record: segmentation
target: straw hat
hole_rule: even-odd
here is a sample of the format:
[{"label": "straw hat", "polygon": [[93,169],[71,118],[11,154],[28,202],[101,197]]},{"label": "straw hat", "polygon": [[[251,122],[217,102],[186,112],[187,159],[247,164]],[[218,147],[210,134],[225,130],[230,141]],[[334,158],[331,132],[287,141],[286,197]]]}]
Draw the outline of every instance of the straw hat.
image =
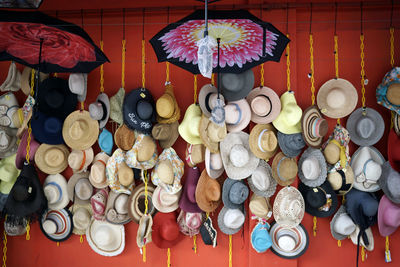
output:
[{"label": "straw hat", "polygon": [[93,120],[90,116],[89,112],[84,110],[82,111],[78,110],[71,113],[65,120],[63,125],[62,134],[65,142],[70,148],[78,150],[83,150],[87,149],[92,146],[96,141],[98,137],[99,133],[99,125],[97,121]]},{"label": "straw hat", "polygon": [[[128,213],[130,217],[134,222],[138,224],[140,219],[144,216],[145,208],[145,187],[144,183],[143,183],[138,186],[134,188],[128,200]],[[148,215],[153,216],[156,211],[153,205],[152,200],[152,196],[155,189],[153,185],[150,182],[147,187],[147,191],[148,193],[147,197],[148,203]]]},{"label": "straw hat", "polygon": [[240,100],[228,102],[226,106],[224,107],[225,113],[225,121],[228,132],[237,132],[241,131],[246,128],[249,124],[251,119],[251,112],[250,107],[248,103],[245,99],[240,99]]},{"label": "straw hat", "polygon": [[224,182],[222,192],[222,199],[224,206],[225,207],[231,209],[240,209],[244,202],[247,198],[249,194],[249,190],[248,188],[243,181],[239,180],[235,180],[231,179],[228,177]]},{"label": "straw hat", "polygon": [[203,163],[201,162],[205,161],[205,151],[206,149],[204,145],[202,144],[193,145],[188,143],[187,142],[185,153],[185,160],[189,167],[194,167],[198,164]]},{"label": "straw hat", "polygon": [[180,109],[174,94],[174,89],[171,83],[167,83],[165,87],[165,91],[163,95],[158,99],[156,103],[157,121],[160,123],[172,123],[178,121],[180,118]]},{"label": "straw hat", "polygon": [[0,158],[4,158],[16,153],[17,149],[18,149],[16,133],[16,129],[13,129],[8,127],[0,126]]},{"label": "straw hat", "polygon": [[128,194],[113,192],[115,191],[111,191],[108,196],[105,214],[105,218],[109,223],[114,224],[125,224],[130,222],[131,220],[130,216],[128,214],[128,200],[129,196]]},{"label": "straw hat", "polygon": [[87,80],[88,74],[86,73],[70,73],[68,82],[70,91],[76,95],[77,95],[78,101],[83,103],[86,99],[87,93]]},{"label": "straw hat", "polygon": [[288,186],[281,189],[276,196],[273,206],[273,215],[276,222],[282,227],[288,228],[292,228],[298,226],[302,220],[304,216],[305,209],[305,205],[304,200],[300,192],[294,186]]},{"label": "straw hat", "polygon": [[222,125],[224,126],[220,126],[214,123],[207,117],[203,114],[200,121],[199,132],[200,130],[200,137],[202,141],[203,144],[213,153],[218,153],[219,151],[219,142],[220,142],[226,137],[227,133],[226,123]]},{"label": "straw hat", "polygon": [[148,215],[145,215],[140,218],[137,232],[136,241],[137,245],[140,249],[150,242],[152,242],[152,234],[151,236],[153,221],[152,216]]},{"label": "straw hat", "polygon": [[400,80],[399,78],[400,68],[398,67],[393,67],[390,71],[386,73],[382,81],[378,86],[376,90],[377,103],[382,105],[390,110],[392,110],[399,114],[400,110],[400,100],[398,92]]},{"label": "straw hat", "polygon": [[142,134],[141,133],[137,135],[136,140],[134,144],[130,150],[126,154],[126,163],[130,168],[134,168],[138,169],[145,170],[153,168],[156,163],[158,157],[157,154],[157,148],[156,144],[154,140],[151,136]]},{"label": "straw hat", "polygon": [[299,168],[298,175],[300,179],[305,185],[310,187],[314,187],[322,185],[325,181],[327,176],[327,164],[325,160],[324,156],[320,149],[310,147],[305,150],[299,160],[298,166]]},{"label": "straw hat", "polygon": [[227,235],[231,235],[235,234],[240,231],[244,224],[246,215],[244,205],[241,205],[240,208],[236,209],[231,209],[224,206],[221,210],[218,215],[218,226],[223,233]]},{"label": "straw hat", "polygon": [[202,226],[203,218],[203,213],[199,212],[200,213],[192,213],[181,210],[177,219],[177,222],[181,233],[188,236],[192,237],[200,233],[200,227]]},{"label": "straw hat", "polygon": [[199,131],[201,116],[201,110],[199,106],[195,104],[191,104],[187,109],[184,118],[178,128],[179,133],[182,138],[188,143],[191,144],[202,144],[202,141],[200,137],[200,131]]},{"label": "straw hat", "polygon": [[[214,85],[210,84],[206,84],[200,89],[198,97],[198,102],[202,112],[204,116],[208,117],[207,118],[211,117],[211,113],[214,108],[216,107],[217,103],[218,95],[218,91],[216,87]],[[224,97],[221,93],[219,96],[221,101],[224,102]]]},{"label": "straw hat", "polygon": [[250,69],[239,74],[233,73],[222,73],[220,76],[220,81],[219,81],[221,89],[223,95],[227,101],[236,101],[240,99],[244,99],[249,93],[254,86],[254,72]]},{"label": "straw hat", "polygon": [[107,94],[103,93],[100,93],[97,98],[95,102],[90,104],[88,109],[91,117],[99,122],[99,128],[101,129],[105,127],[108,121],[110,114],[110,102]]},{"label": "straw hat", "polygon": [[40,220],[39,219],[40,228],[44,235],[49,239],[55,242],[61,242],[67,240],[71,236],[73,228],[72,218],[72,214],[68,210],[64,209],[58,210],[49,210],[43,214]]},{"label": "straw hat", "polygon": [[346,128],[340,125],[336,125],[332,133],[329,137],[327,141],[322,145],[323,152],[326,160],[329,164],[334,165],[338,169],[343,168],[350,163],[349,147],[350,137],[349,133]]},{"label": "straw hat", "polygon": [[268,198],[263,197],[256,194],[253,194],[250,200],[249,204],[249,208],[250,212],[259,218],[267,220],[272,216],[272,209]]},{"label": "straw hat", "polygon": [[344,195],[348,192],[353,188],[354,181],[355,179],[353,170],[349,164],[345,168],[341,169],[333,168],[329,170],[328,171],[327,179],[331,185],[337,195]]},{"label": "straw hat", "polygon": [[205,154],[205,167],[208,175],[212,178],[216,179],[220,177],[224,171],[224,168],[222,160],[221,155],[220,153],[211,153],[209,149],[207,148],[206,147]]},{"label": "straw hat", "polygon": [[118,148],[122,149],[122,150],[126,151],[131,149],[135,142],[135,132],[127,127],[125,124],[121,124],[115,132],[114,135],[114,141]]},{"label": "straw hat", "polygon": [[159,248],[170,248],[180,242],[183,238],[183,234],[179,231],[179,227],[177,223],[177,212],[163,213],[160,212],[155,215],[153,219],[152,236],[153,243]]},{"label": "straw hat", "polygon": [[94,154],[93,150],[91,147],[85,150],[78,150],[72,149],[68,157],[68,163],[69,167],[73,170],[74,173],[79,173],[85,171],[87,171],[88,166],[93,162]]},{"label": "straw hat", "polygon": [[270,228],[268,223],[258,222],[256,226],[253,229],[251,233],[251,244],[254,250],[260,253],[266,252],[272,245],[272,241],[270,236],[268,232],[269,228]]},{"label": "straw hat", "polygon": [[39,143],[43,143],[55,145],[64,144],[62,132],[63,126],[63,121],[59,118],[43,113],[38,110],[32,115],[31,124],[32,132],[36,139]]},{"label": "straw hat", "polygon": [[251,90],[246,99],[249,104],[251,108],[252,115],[251,116],[251,120],[255,123],[261,124],[265,124],[270,123],[276,119],[279,114],[281,110],[281,103],[279,97],[273,89],[264,86],[264,87],[259,86]]},{"label": "straw hat", "polygon": [[69,198],[72,202],[80,204],[84,204],[89,202],[91,197],[92,197],[94,191],[93,187],[89,181],[88,179],[89,173],[90,172],[85,172],[81,173],[76,173],[72,175],[68,181],[67,188]]},{"label": "straw hat", "polygon": [[[31,90],[31,77],[32,68],[30,67],[25,66],[21,75],[21,90],[25,95],[29,95]],[[40,82],[41,82],[49,77],[49,74],[44,73],[40,72],[39,76]],[[36,75],[36,70],[35,72],[35,77]]]},{"label": "straw hat", "polygon": [[259,164],[256,169],[251,175],[251,176],[246,179],[251,190],[251,191],[258,195],[265,197],[270,197],[275,193],[277,184],[276,180],[272,178],[272,170],[270,166],[266,161],[262,160],[260,160]]},{"label": "straw hat", "polygon": [[38,148],[35,154],[35,163],[38,168],[43,172],[49,174],[55,174],[63,172],[68,166],[68,158],[69,152],[68,148],[64,145],[55,145],[41,144]]},{"label": "straw hat", "polygon": [[92,219],[90,224],[86,231],[86,237],[89,244],[93,251],[103,256],[114,256],[118,255],[122,253],[125,247],[125,230],[124,225],[118,225],[112,224],[106,221],[101,221]]},{"label": "straw hat", "polygon": [[17,120],[16,124],[14,119],[13,121],[14,114],[18,112],[19,108],[18,102],[15,96],[12,92],[8,92],[3,94],[0,96],[0,105],[2,108],[1,113],[3,114],[0,118],[0,126],[8,127],[13,128],[19,128],[20,124],[19,125]]},{"label": "straw hat", "polygon": [[12,61],[9,67],[8,73],[5,81],[0,86],[0,91],[4,92],[5,91],[17,91],[20,89],[21,85],[21,74],[17,68],[15,62]]},{"label": "straw hat", "polygon": [[90,203],[82,204],[84,205],[80,204],[74,203],[69,209],[72,214],[73,228],[73,233],[77,235],[85,235],[86,231],[90,224],[93,211],[92,207]]},{"label": "straw hat", "polygon": [[249,134],[242,132],[238,132],[236,133],[229,133],[224,140],[220,143],[220,147],[221,155],[225,170],[228,176],[232,179],[244,179],[250,176],[257,167],[260,160],[251,152],[249,142]]},{"label": "straw hat", "polygon": [[205,170],[203,170],[198,181],[195,194],[195,198],[199,208],[205,212],[212,212],[217,209],[221,201],[221,186],[218,180],[210,178]]},{"label": "straw hat", "polygon": [[339,78],[335,78],[327,81],[322,85],[318,91],[317,98],[317,103],[321,113],[328,117],[333,118],[342,118],[348,116],[355,108],[357,104],[358,100],[358,96],[356,88],[348,81],[344,79]]},{"label": "straw hat", "polygon": [[279,152],[274,158],[272,164],[272,176],[280,186],[285,186],[292,184],[295,181],[298,171],[297,161],[296,158],[291,158],[287,157],[281,152]]},{"label": "straw hat", "polygon": [[186,177],[182,195],[179,201],[179,206],[183,211],[193,213],[198,213],[203,211],[197,206],[195,195],[197,185],[200,177],[200,172],[199,168],[195,167],[194,168],[190,168],[188,169]]},{"label": "straw hat", "polygon": [[123,122],[122,108],[125,95],[125,89],[121,87],[116,94],[111,97],[110,100],[110,118],[118,124],[122,126]]},{"label": "straw hat", "polygon": [[[101,220],[101,221],[105,220],[105,214],[107,201],[109,192],[108,188],[105,188],[101,189],[97,189],[97,191],[90,199],[90,203],[93,211],[93,215],[92,217],[96,220]],[[86,204],[87,202],[83,203]]]},{"label": "straw hat", "polygon": [[396,135],[394,130],[390,130],[389,132],[387,144],[387,150],[388,160],[390,163],[393,169],[394,169],[398,172],[400,172],[400,145],[399,147],[400,142],[400,138]]},{"label": "straw hat", "polygon": [[93,163],[90,170],[89,179],[90,183],[96,188],[104,188],[108,186],[108,184],[106,176],[106,165],[110,157],[105,153],[103,152],[99,152],[94,158]]},{"label": "straw hat", "polygon": [[163,187],[159,186],[157,186],[154,191],[152,197],[152,202],[155,208],[160,212],[167,213],[172,212],[178,209],[179,208],[179,204],[178,204],[180,196],[181,196],[181,191],[172,194],[166,191]]},{"label": "straw hat", "polygon": [[335,214],[332,219],[330,223],[330,227],[332,236],[337,240],[343,240],[347,238],[349,236],[356,230],[356,226],[355,224],[347,213],[344,205],[342,205]]},{"label": "straw hat", "polygon": [[[20,141],[16,155],[15,161],[15,165],[18,169],[22,169],[23,163],[25,162],[26,158],[26,149],[27,145],[28,131],[24,131],[24,132]],[[33,162],[35,154],[40,144],[36,141],[32,133],[31,133],[30,137],[31,137],[29,149],[29,160]]]},{"label": "straw hat", "polygon": [[276,135],[276,131],[272,124],[258,124],[250,131],[249,141],[250,149],[256,157],[266,160],[274,156],[278,149],[278,141]]},{"label": "straw hat", "polygon": [[301,133],[293,134],[285,134],[279,131],[277,133],[277,137],[279,145],[280,148],[283,154],[288,157],[297,157],[302,151],[306,144]]},{"label": "straw hat", "polygon": [[389,162],[385,162],[382,166],[382,173],[380,178],[378,181],[378,183],[380,187],[386,196],[390,200],[396,204],[400,204],[400,186],[399,188],[400,180],[400,174],[392,168]]},{"label": "straw hat", "polygon": [[112,155],[108,160],[106,164],[106,172],[107,182],[109,186],[113,191],[128,194],[130,194],[131,190],[134,186],[134,174],[132,169],[126,164],[125,160],[125,156],[124,152],[120,149],[116,149]]},{"label": "straw hat", "polygon": [[290,134],[301,133],[301,126],[302,110],[297,104],[293,91],[288,91],[281,95],[280,99],[282,108],[280,113],[276,119],[272,122],[275,128],[279,131],[286,134]]},{"label": "straw hat", "polygon": [[397,204],[390,201],[387,197],[388,196],[383,195],[379,203],[378,212],[378,226],[380,235],[385,237],[390,235],[394,233],[400,225],[400,204]]},{"label": "straw hat", "polygon": [[180,122],[176,121],[172,123],[159,123],[154,126],[152,130],[152,135],[155,140],[158,140],[160,145],[162,149],[168,148],[173,146],[179,136],[178,127]]},{"label": "straw hat", "polygon": [[322,145],[323,139],[327,133],[328,129],[328,121],[323,118],[321,113],[316,105],[314,105],[307,108],[303,113],[301,122],[302,128],[302,133],[304,140],[308,146],[318,148]]},{"label": "straw hat", "polygon": [[48,202],[48,205],[49,209],[53,209],[58,210],[65,208],[68,204],[70,200],[68,196],[67,189],[67,182],[65,178],[65,177],[60,174],[56,174],[54,175],[48,175],[44,182],[43,186],[43,190]]}]

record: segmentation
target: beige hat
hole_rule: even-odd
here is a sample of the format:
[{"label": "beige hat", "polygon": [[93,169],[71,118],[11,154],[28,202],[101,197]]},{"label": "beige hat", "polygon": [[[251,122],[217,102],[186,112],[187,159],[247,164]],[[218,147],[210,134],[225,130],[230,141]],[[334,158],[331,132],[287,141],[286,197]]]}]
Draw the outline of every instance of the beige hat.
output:
[{"label": "beige hat", "polygon": [[118,174],[118,179],[121,185],[128,187],[133,183],[134,179],[134,174],[132,169],[128,167],[126,163],[125,162],[121,162],[121,163],[118,167],[117,176]]},{"label": "beige hat", "polygon": [[11,61],[6,79],[0,86],[0,91],[4,92],[5,91],[17,91],[20,89],[21,85],[21,74],[17,68],[15,62],[13,61]]},{"label": "beige hat", "polygon": [[[336,194],[340,195],[344,195],[352,189],[354,183],[355,177],[353,170],[350,165],[348,165],[344,168],[339,170],[334,168],[328,171],[327,179],[331,185]],[[345,183],[342,182],[344,181]]]},{"label": "beige hat", "polygon": [[225,125],[224,123],[222,127],[214,123],[207,117],[203,114],[200,121],[199,132],[200,130],[200,137],[204,145],[213,153],[218,153],[219,151],[219,142],[220,142],[226,137],[227,133],[226,123]]},{"label": "beige hat", "polygon": [[278,142],[275,128],[270,124],[258,124],[250,131],[249,141],[250,149],[256,157],[262,159],[267,160],[274,156],[278,149]]},{"label": "beige hat", "polygon": [[76,173],[69,178],[67,187],[69,199],[75,203],[81,204],[85,204],[90,201],[90,199],[93,194],[93,187],[90,182],[88,178],[89,176],[89,172],[84,172],[80,173]]},{"label": "beige hat", "polygon": [[67,161],[69,153],[70,153],[68,149],[65,145],[57,145],[41,144],[37,150],[35,154],[35,162],[37,167],[43,172],[49,174],[55,174],[63,172],[68,166],[68,161]]},{"label": "beige hat", "polygon": [[251,110],[249,105],[246,99],[242,99],[235,101],[231,101],[227,103],[224,108],[225,112],[225,119],[227,130],[230,132],[239,132],[246,128],[249,124],[251,119]]},{"label": "beige hat", "polygon": [[284,186],[286,186],[292,184],[295,180],[297,176],[298,170],[297,162],[296,158],[291,158],[287,157],[281,152],[279,152],[274,158],[272,164],[272,175],[279,185]]},{"label": "beige hat", "polygon": [[167,213],[172,212],[178,209],[179,205],[178,206],[180,196],[182,191],[182,190],[172,194],[168,192],[160,186],[157,186],[155,190],[154,191],[152,198],[152,202],[155,208],[160,212]]},{"label": "beige hat", "polygon": [[126,153],[126,162],[129,167],[134,168],[145,170],[153,168],[156,162],[158,157],[157,152],[157,146],[154,139],[150,135],[146,135],[141,133],[137,135],[135,143],[131,149]]},{"label": "beige hat", "polygon": [[[374,239],[373,235],[372,230],[369,226],[365,231],[369,244],[368,246],[365,245],[364,240],[363,238],[360,238],[360,245],[366,248],[366,250],[371,251],[375,250],[374,249]],[[360,230],[359,226],[357,224],[356,229],[351,235],[350,233],[350,238],[354,245],[357,245],[358,243],[358,237]]]},{"label": "beige hat", "polygon": [[152,133],[153,139],[158,140],[160,145],[163,149],[171,147],[175,143],[179,136],[178,127],[179,127],[179,123],[180,122],[176,121],[172,123],[159,123],[153,126]]},{"label": "beige hat", "polygon": [[328,117],[333,118],[340,118],[348,116],[355,108],[357,104],[358,100],[358,96],[356,88],[348,81],[340,78],[337,78],[326,81],[320,88],[317,95],[317,103],[321,113]]},{"label": "beige hat", "polygon": [[68,195],[67,192],[67,182],[65,178],[65,177],[60,174],[55,174],[53,175],[48,175],[45,180],[43,186],[43,190],[47,200],[48,204],[48,208],[51,209],[59,210],[64,208],[68,205],[69,201]]},{"label": "beige hat", "polygon": [[72,215],[72,219],[74,228],[73,229],[73,233],[77,235],[85,235],[86,233],[86,229],[89,227],[93,211],[91,204],[88,202],[89,203],[81,204],[75,203],[68,209],[71,211]]},{"label": "beige hat", "polygon": [[[140,219],[144,216],[145,208],[145,187],[144,183],[141,183],[141,184],[134,188],[128,200],[128,213],[131,218],[134,222],[138,224]],[[148,205],[148,213],[151,217],[156,211],[152,203],[152,196],[155,189],[153,185],[150,182],[147,187],[148,197],[147,195]]]},{"label": "beige hat", "polygon": [[[21,78],[21,88],[22,92],[26,95],[30,95],[29,94],[31,90],[31,76],[32,68],[28,67],[25,67],[22,73]],[[49,76],[49,74],[44,73],[40,72],[40,81],[42,81],[48,78]]]},{"label": "beige hat", "polygon": [[273,207],[273,215],[275,220],[280,226],[288,228],[292,228],[298,226],[302,220],[304,216],[305,210],[305,205],[304,200],[301,194],[294,186],[288,186],[281,189],[276,196]]},{"label": "beige hat", "polygon": [[91,147],[85,150],[78,150],[72,149],[72,150],[68,157],[68,162],[69,168],[70,166],[74,173],[79,173],[85,171],[87,171],[88,166],[93,162],[94,154],[93,150]]},{"label": "beige hat", "polygon": [[202,144],[193,145],[188,143],[187,144],[185,152],[185,156],[186,162],[190,167],[194,167],[198,164],[202,163],[205,159],[205,146]]},{"label": "beige hat", "polygon": [[220,177],[224,171],[224,168],[221,155],[220,153],[211,153],[209,149],[207,148],[205,152],[205,166],[207,173],[211,178],[216,179]]},{"label": "beige hat", "polygon": [[129,127],[124,124],[122,124],[115,132],[114,137],[114,141],[118,148],[119,148],[125,151],[130,150],[134,144],[135,140],[135,132],[129,128]]},{"label": "beige hat", "polygon": [[90,170],[89,179],[92,185],[96,188],[104,188],[108,186],[105,169],[106,169],[106,165],[110,157],[104,152],[99,152],[94,158],[94,160]]},{"label": "beige hat", "polygon": [[126,159],[125,154],[121,149],[116,149],[112,155],[108,160],[106,164],[106,172],[107,182],[110,188],[114,191],[123,193],[130,194],[131,190],[134,186],[134,177],[133,170],[126,164],[125,159]]},{"label": "beige hat", "polygon": [[131,221],[131,219],[128,214],[128,202],[129,196],[128,194],[111,191],[108,196],[105,214],[105,217],[108,222],[112,224],[125,224]]},{"label": "beige hat", "polygon": [[147,244],[151,242],[152,242],[152,234],[151,236],[153,221],[152,216],[148,215],[145,215],[140,218],[137,233],[136,239],[137,245],[140,249]]},{"label": "beige hat", "polygon": [[167,83],[166,85],[164,94],[157,100],[156,105],[157,117],[157,121],[160,123],[172,123],[179,120],[180,118],[180,109],[174,95],[174,91],[173,87],[171,83]]},{"label": "beige hat", "polygon": [[184,118],[178,128],[179,133],[182,138],[188,143],[191,144],[202,144],[202,141],[200,137],[200,133],[199,129],[201,117],[201,110],[199,106],[195,104],[191,104],[187,109]]},{"label": "beige hat", "polygon": [[85,150],[91,147],[97,140],[99,133],[99,126],[98,121],[92,119],[88,111],[83,110],[83,111],[78,110],[73,112],[65,119],[62,132],[63,138],[66,144],[71,148],[77,150]]},{"label": "beige hat", "polygon": [[252,213],[259,218],[265,219],[268,220],[272,215],[272,210],[271,206],[269,202],[269,198],[267,198],[253,194],[250,200],[249,204],[249,208],[251,212]]}]

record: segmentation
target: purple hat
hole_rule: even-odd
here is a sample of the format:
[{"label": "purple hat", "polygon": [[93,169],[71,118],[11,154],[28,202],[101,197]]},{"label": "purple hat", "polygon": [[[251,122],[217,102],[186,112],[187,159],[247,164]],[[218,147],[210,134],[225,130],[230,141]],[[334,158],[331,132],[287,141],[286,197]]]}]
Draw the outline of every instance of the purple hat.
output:
[{"label": "purple hat", "polygon": [[[28,131],[26,130],[23,134],[16,154],[16,158],[15,162],[16,168],[21,169],[22,169],[24,162],[26,158],[26,149],[27,145]],[[35,140],[32,131],[31,133],[31,137],[29,154],[30,156],[30,161],[33,162],[36,150],[37,150],[40,144]]]},{"label": "purple hat", "polygon": [[185,183],[183,189],[183,193],[181,197],[179,202],[179,206],[183,211],[193,213],[199,213],[203,211],[198,207],[198,206],[196,202],[195,195],[195,193],[198,181],[200,176],[200,172],[198,168],[196,167],[192,167],[194,168],[189,168]]},{"label": "purple hat", "polygon": [[384,195],[383,195],[380,201],[378,211],[378,225],[379,231],[381,236],[388,236],[395,232],[396,230],[400,225],[400,204],[396,204],[391,201]]}]

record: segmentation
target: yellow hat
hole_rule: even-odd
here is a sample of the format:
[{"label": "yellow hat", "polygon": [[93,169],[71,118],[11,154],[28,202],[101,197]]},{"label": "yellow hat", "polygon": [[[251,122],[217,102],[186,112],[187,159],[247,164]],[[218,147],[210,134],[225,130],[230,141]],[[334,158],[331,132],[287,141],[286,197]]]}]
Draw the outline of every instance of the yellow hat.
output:
[{"label": "yellow hat", "polygon": [[302,110],[297,104],[293,91],[289,91],[281,95],[281,103],[282,109],[279,115],[273,122],[273,124],[277,130],[285,134],[293,134],[302,132],[301,126]]},{"label": "yellow hat", "polygon": [[195,104],[191,104],[187,109],[183,120],[179,126],[178,131],[180,135],[187,143],[195,145],[196,144],[201,144],[203,143],[200,137],[200,131],[199,131],[201,116],[202,112],[199,106]]},{"label": "yellow hat", "polygon": [[173,87],[169,82],[166,86],[164,94],[157,100],[156,105],[157,117],[157,121],[160,123],[172,123],[179,120],[180,116],[180,110],[178,104],[174,95]]}]

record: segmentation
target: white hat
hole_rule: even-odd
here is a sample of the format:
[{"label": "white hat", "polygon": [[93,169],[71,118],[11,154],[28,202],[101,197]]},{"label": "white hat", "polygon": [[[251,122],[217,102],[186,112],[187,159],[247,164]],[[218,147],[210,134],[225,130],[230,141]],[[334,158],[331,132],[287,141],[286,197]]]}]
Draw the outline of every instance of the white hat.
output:
[{"label": "white hat", "polygon": [[334,238],[338,240],[342,240],[346,238],[350,235],[356,230],[356,226],[355,224],[351,218],[346,212],[345,206],[343,204],[338,210],[332,219],[330,223],[331,233]]},{"label": "white hat", "polygon": [[[374,239],[372,231],[370,227],[365,230],[365,231],[369,244],[370,245],[366,246],[365,245],[363,238],[360,238],[360,245],[361,245],[367,249],[369,251],[373,251],[374,247]],[[356,228],[354,232],[350,235],[351,240],[353,243],[353,244],[357,245],[358,237],[360,230],[359,226],[356,226]]]},{"label": "white hat", "polygon": [[85,172],[81,173],[76,173],[69,178],[68,182],[67,187],[69,199],[75,203],[83,204],[89,202],[91,197],[93,194],[93,187],[89,181],[88,176],[89,176],[89,172]]},{"label": "white hat", "polygon": [[21,74],[17,68],[15,63],[16,62],[12,61],[9,67],[9,70],[5,81],[0,86],[0,91],[18,91],[21,87]]},{"label": "white hat", "polygon": [[260,159],[260,163],[256,169],[247,180],[250,188],[254,193],[260,196],[266,197],[270,197],[275,193],[277,184],[276,180],[272,178],[272,170],[270,166],[266,161]]},{"label": "white hat", "polygon": [[0,114],[1,112],[0,121],[0,125],[6,127],[14,128],[18,128],[14,123],[13,116],[14,118],[14,113],[18,111],[19,107],[17,100],[15,96],[12,92],[7,92],[9,93],[2,94],[0,97]]},{"label": "white hat", "polygon": [[92,148],[91,147],[85,150],[78,150],[72,149],[72,150],[68,157],[68,164],[74,172],[75,173],[80,173],[86,171],[87,171],[88,166],[92,163],[94,157],[94,153]]},{"label": "white hat", "polygon": [[221,231],[226,234],[228,235],[232,235],[236,233],[240,230],[243,225],[245,221],[245,213],[244,209],[230,209],[224,206],[221,210],[218,216],[218,225]]},{"label": "white hat", "polygon": [[78,95],[78,101],[82,102],[85,101],[87,93],[87,73],[71,73],[69,77],[69,87],[71,92],[77,95]]},{"label": "white hat", "polygon": [[155,208],[159,211],[165,213],[167,213],[175,211],[179,206],[179,200],[182,190],[172,194],[167,192],[163,187],[159,186],[157,186],[153,193],[152,198],[152,202]]},{"label": "white hat", "polygon": [[90,116],[95,120],[99,121],[99,127],[100,129],[105,127],[108,121],[110,114],[110,103],[109,98],[106,93],[103,93],[99,94],[96,100],[96,102],[90,104],[88,109],[89,109]]},{"label": "white hat", "polygon": [[211,153],[211,151],[207,148],[206,147],[205,154],[205,165],[207,173],[211,178],[216,179],[221,176],[224,171],[224,168],[221,155],[220,153]]},{"label": "white hat", "polygon": [[241,131],[249,125],[251,118],[251,111],[250,107],[248,103],[245,99],[240,99],[240,100],[229,102],[225,106],[224,108],[225,112],[225,121],[228,132],[237,132]]},{"label": "white hat", "polygon": [[273,215],[277,223],[281,226],[287,228],[293,228],[299,225],[302,220],[304,216],[305,209],[305,205],[304,200],[300,192],[294,186],[288,186],[281,189],[276,196],[273,207]]},{"label": "white hat", "polygon": [[48,175],[44,182],[43,186],[43,190],[48,202],[48,205],[49,209],[59,210],[64,208],[68,205],[69,201],[67,190],[67,182],[65,178],[65,177],[60,174],[55,174],[53,175]]},{"label": "white hat", "polygon": [[92,185],[96,188],[104,188],[108,186],[108,184],[106,174],[106,165],[110,157],[104,152],[99,152],[94,158],[93,163],[90,170],[89,180]]}]

